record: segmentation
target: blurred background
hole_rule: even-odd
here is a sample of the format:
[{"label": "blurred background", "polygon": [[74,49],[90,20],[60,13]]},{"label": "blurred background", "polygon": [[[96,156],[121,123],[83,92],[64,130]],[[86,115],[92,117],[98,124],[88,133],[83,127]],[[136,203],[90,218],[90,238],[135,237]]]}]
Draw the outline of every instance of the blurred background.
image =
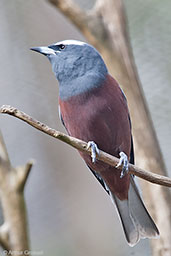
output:
[{"label": "blurred background", "polygon": [[[0,115],[0,125],[12,164],[16,166],[24,163],[31,158],[35,159],[36,163],[32,171],[25,189],[25,195],[28,213],[28,219],[31,247],[32,251],[43,251],[44,255],[76,256],[131,255],[150,255],[150,246],[146,239],[133,248],[128,247],[116,212],[107,195],[89,171],[77,152],[65,144],[37,131],[24,123],[12,117]],[[58,90],[57,83],[47,59],[30,51],[30,47],[50,44],[65,39],[76,39],[86,41],[83,37],[68,20],[46,1],[38,0],[20,1],[0,0],[0,105],[9,104],[18,108],[53,128],[64,131],[58,116]],[[171,113],[171,26],[171,1],[167,0],[162,1],[158,0],[124,0],[128,18],[131,41],[136,64],[148,104],[169,175],[171,176]],[[74,0],[81,6],[87,9],[93,7],[94,1]]]}]

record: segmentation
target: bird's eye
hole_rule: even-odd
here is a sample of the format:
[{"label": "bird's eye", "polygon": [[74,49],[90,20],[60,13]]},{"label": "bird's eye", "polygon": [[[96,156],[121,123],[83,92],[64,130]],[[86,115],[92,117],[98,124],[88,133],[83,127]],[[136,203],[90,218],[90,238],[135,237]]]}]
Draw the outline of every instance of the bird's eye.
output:
[{"label": "bird's eye", "polygon": [[63,50],[65,47],[65,45],[61,44],[57,46],[59,47],[59,49]]}]

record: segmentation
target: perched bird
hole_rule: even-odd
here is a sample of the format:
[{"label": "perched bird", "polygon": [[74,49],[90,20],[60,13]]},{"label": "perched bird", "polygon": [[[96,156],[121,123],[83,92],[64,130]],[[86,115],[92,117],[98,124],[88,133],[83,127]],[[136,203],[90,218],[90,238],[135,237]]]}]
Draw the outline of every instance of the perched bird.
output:
[{"label": "perched bird", "polygon": [[[122,223],[126,238],[130,246],[134,246],[138,242],[140,238],[153,238],[158,236],[159,232],[155,224],[144,206],[133,176],[128,174],[128,161],[134,164],[134,159],[133,142],[131,132],[131,123],[126,98],[123,92],[114,78],[109,74],[106,66],[102,58],[97,50],[89,44],[75,40],[66,40],[44,47],[36,47],[31,49],[48,57],[52,65],[52,69],[59,83],[59,107],[61,119],[69,135],[87,141],[92,153],[92,158],[84,153],[80,152],[82,157],[94,175],[109,195],[113,203],[115,203]],[[113,167],[96,159],[98,152],[98,148],[121,159],[119,165],[122,165],[122,171],[118,171],[117,167]]]}]

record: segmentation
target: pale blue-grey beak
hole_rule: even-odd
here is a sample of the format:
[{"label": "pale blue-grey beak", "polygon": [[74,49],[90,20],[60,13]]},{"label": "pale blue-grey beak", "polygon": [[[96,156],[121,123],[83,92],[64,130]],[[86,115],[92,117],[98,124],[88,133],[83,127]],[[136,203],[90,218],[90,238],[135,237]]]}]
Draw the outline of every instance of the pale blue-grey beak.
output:
[{"label": "pale blue-grey beak", "polygon": [[44,55],[56,55],[54,50],[53,49],[46,46],[41,46],[43,47],[36,47],[30,48],[30,50],[35,51]]}]

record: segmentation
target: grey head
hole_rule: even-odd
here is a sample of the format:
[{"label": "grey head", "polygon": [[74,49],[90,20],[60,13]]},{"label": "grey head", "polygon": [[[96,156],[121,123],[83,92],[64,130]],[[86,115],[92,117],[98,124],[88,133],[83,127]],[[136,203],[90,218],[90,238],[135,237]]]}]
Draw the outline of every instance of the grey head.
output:
[{"label": "grey head", "polygon": [[52,69],[56,77],[59,82],[59,92],[61,100],[66,100],[71,97],[81,94],[97,87],[101,86],[105,80],[106,76],[108,72],[105,64],[102,58],[96,49],[90,45],[86,43],[80,41],[74,40],[66,40],[44,47],[39,47],[31,48],[31,50],[36,51],[48,57],[52,65]]}]

